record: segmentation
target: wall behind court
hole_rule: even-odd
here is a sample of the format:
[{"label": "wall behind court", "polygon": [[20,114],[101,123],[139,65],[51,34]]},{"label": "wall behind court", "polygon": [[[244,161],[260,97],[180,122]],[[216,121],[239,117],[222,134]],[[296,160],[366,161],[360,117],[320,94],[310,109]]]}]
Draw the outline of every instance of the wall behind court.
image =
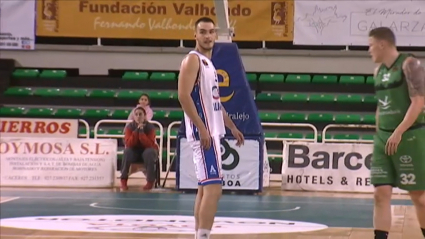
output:
[{"label": "wall behind court", "polygon": [[[3,50],[0,51],[0,58],[9,58],[17,60],[21,65],[26,67],[71,68],[80,68],[80,74],[107,74],[109,69],[174,70],[178,70],[182,59],[187,52],[191,50],[187,48],[167,48],[145,47],[121,47],[75,46],[46,45],[37,45],[35,51]],[[263,50],[265,49],[251,50],[241,49],[240,51],[246,72],[290,72],[299,73],[303,72],[316,73],[337,73],[370,74],[373,72],[374,66],[367,52],[361,51],[323,51],[301,50]],[[425,63],[425,52],[415,53]]]}]

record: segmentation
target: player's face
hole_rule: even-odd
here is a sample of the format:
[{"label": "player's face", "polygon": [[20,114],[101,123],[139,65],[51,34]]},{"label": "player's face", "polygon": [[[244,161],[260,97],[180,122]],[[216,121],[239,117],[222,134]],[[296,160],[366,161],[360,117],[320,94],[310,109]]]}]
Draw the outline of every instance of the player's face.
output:
[{"label": "player's face", "polygon": [[145,120],[145,116],[142,110],[138,109],[140,110],[136,110],[134,114],[135,114],[135,121],[138,123],[144,122]]},{"label": "player's face", "polygon": [[381,63],[382,61],[384,50],[385,50],[383,41],[377,40],[377,39],[373,37],[369,37],[369,54],[370,54],[373,61],[373,62],[377,63]]},{"label": "player's face", "polygon": [[216,31],[215,26],[213,23],[205,22],[200,22],[197,26],[195,37],[197,42],[198,46],[205,50],[210,50],[213,48],[215,40],[216,40]]}]

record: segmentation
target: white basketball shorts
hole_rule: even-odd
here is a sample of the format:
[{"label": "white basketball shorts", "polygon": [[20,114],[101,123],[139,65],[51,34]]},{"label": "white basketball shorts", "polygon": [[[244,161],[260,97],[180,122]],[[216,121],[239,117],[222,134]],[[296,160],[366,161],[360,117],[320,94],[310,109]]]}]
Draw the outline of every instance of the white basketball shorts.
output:
[{"label": "white basketball shorts", "polygon": [[195,167],[195,170],[198,181],[198,185],[204,186],[211,184],[222,184],[222,163],[221,154],[222,156],[220,138],[218,137],[213,137],[211,143],[211,147],[207,150],[203,149],[199,140],[191,142],[191,146],[193,151],[193,159]]}]

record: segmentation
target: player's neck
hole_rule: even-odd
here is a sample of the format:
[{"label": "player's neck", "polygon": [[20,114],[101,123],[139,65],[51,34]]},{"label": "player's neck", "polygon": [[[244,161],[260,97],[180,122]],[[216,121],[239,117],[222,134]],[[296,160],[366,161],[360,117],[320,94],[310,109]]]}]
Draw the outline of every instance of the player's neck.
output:
[{"label": "player's neck", "polygon": [[210,50],[204,50],[198,47],[196,47],[195,50],[196,51],[200,53],[206,57],[210,59],[211,59],[212,51]]},{"label": "player's neck", "polygon": [[390,68],[394,63],[396,61],[400,54],[396,49],[392,49],[394,50],[389,51],[383,62],[384,65],[388,68]]}]

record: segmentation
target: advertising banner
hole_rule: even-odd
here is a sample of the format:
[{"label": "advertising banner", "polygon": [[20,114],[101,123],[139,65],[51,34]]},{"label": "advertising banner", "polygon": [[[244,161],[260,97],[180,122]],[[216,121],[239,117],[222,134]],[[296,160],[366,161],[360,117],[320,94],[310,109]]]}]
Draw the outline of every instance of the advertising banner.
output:
[{"label": "advertising banner", "polygon": [[[373,192],[375,188],[371,185],[370,172],[373,148],[373,144],[347,144],[337,143],[333,144],[311,143],[288,143],[284,152],[284,162],[282,168],[282,189],[286,190],[303,191],[318,191],[341,192]],[[405,192],[394,188],[394,192],[399,193]]]},{"label": "advertising banner", "polygon": [[[37,36],[75,37],[122,38],[157,39],[190,39],[194,39],[194,24],[199,17],[209,17],[216,20],[213,0],[199,1],[157,1],[129,0],[116,1],[88,0],[70,1],[48,0],[39,0],[38,4],[37,25]],[[235,28],[235,40],[248,41],[293,41],[293,0],[264,0],[244,1],[228,0],[230,25]]]},{"label": "advertising banner", "polygon": [[425,1],[398,0],[364,1],[309,1],[295,0],[294,27],[294,44],[303,45],[368,45],[368,34],[370,30],[381,26],[390,27],[396,35],[398,46],[425,46]]},{"label": "advertising banner", "polygon": [[10,49],[33,50],[35,46],[35,28],[36,0],[16,0],[10,1],[4,0],[6,1],[0,1],[0,49]]},{"label": "advertising banner", "polygon": [[[232,139],[223,139],[221,143],[222,153],[223,185],[223,189],[232,190],[251,190],[258,191],[261,187],[261,182],[263,178],[262,171],[262,154],[262,145],[259,140],[249,139],[245,139],[244,145],[240,147],[236,146],[236,140]],[[186,138],[180,138],[179,145],[179,149],[177,162],[178,162],[176,175],[177,179],[177,185],[178,189],[198,189],[198,182],[195,171],[192,149]]]},{"label": "advertising banner", "polygon": [[1,163],[1,186],[32,186],[55,187],[113,187],[116,164],[117,143],[115,139],[83,139],[61,138],[1,138],[0,145]]},{"label": "advertising banner", "polygon": [[0,118],[0,137],[24,137],[47,138],[78,138],[78,119],[58,119],[36,118]]}]

